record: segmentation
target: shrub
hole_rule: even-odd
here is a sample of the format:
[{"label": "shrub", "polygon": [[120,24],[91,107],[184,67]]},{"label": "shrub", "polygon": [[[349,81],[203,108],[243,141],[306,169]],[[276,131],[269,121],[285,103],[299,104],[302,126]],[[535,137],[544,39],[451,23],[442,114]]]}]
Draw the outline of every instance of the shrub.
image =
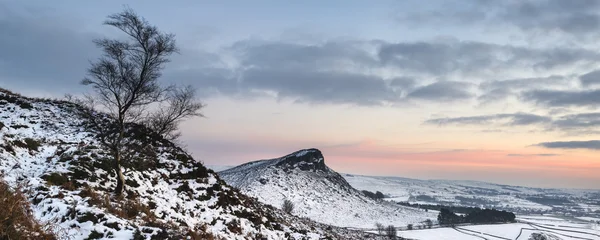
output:
[{"label": "shrub", "polygon": [[282,206],[282,210],[287,213],[290,214],[293,212],[295,206],[293,202],[288,199],[285,199],[283,202]]},{"label": "shrub", "polygon": [[30,150],[34,151],[38,151],[38,150],[41,145],[41,143],[40,142],[35,140],[31,138],[25,138],[24,140],[27,148]]},{"label": "shrub", "polygon": [[50,173],[52,174],[42,176],[42,180],[43,178],[48,184],[57,186],[61,186],[66,184],[70,180],[66,176],[59,173],[53,172],[55,173]]},{"label": "shrub", "polygon": [[31,239],[52,240],[57,239],[54,233],[49,230],[50,226],[38,223],[34,218],[26,198],[19,188],[12,190],[5,182],[0,181],[0,239]]},{"label": "shrub", "polygon": [[540,233],[532,233],[528,239],[531,240],[546,240],[548,239],[544,234]]},{"label": "shrub", "polygon": [[413,230],[413,224],[408,224],[407,226],[407,230]]},{"label": "shrub", "polygon": [[425,219],[425,224],[427,227],[427,228],[431,229],[433,225],[433,221],[431,219],[427,219],[426,221]]}]

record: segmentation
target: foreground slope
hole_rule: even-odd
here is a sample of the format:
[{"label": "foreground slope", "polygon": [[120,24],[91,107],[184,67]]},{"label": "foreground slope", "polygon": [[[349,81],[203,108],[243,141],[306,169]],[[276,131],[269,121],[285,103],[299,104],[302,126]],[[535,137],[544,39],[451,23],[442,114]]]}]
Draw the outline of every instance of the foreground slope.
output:
[{"label": "foreground slope", "polygon": [[26,98],[0,89],[0,180],[7,182],[10,186],[21,186],[29,200],[35,217],[42,222],[49,223],[58,229],[59,237],[66,239],[89,239],[104,238],[127,239],[182,239],[188,237],[194,239],[316,239],[327,237],[334,239],[362,239],[362,234],[319,224],[287,215],[278,210],[260,203],[225,184],[212,170],[207,169],[183,150],[160,136],[151,133],[143,127],[135,125],[129,126],[127,132],[127,146],[135,151],[124,164],[126,180],[126,192],[123,197],[114,197],[110,192],[117,184],[108,151],[99,144],[98,126],[90,124],[90,117],[107,124],[111,121],[103,114],[91,112],[73,103],[60,101]]},{"label": "foreground slope", "polygon": [[373,228],[375,223],[392,224],[398,226],[404,226],[410,223],[418,223],[430,219],[435,219],[436,214],[432,212],[427,212],[417,209],[399,206],[391,203],[370,199],[354,188],[339,174],[325,165],[324,158],[321,152],[317,149],[304,149],[277,159],[255,161],[222,171],[218,173],[227,183],[256,198],[262,202],[280,207],[285,199],[289,199],[295,204],[294,215],[311,218],[316,221],[337,226],[364,228]]}]

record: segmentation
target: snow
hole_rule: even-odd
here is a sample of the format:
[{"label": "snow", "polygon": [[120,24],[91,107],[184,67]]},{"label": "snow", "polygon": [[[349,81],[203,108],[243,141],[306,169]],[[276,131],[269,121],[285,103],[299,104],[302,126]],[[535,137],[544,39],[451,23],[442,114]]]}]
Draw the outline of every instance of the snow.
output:
[{"label": "snow", "polygon": [[[88,121],[79,115],[81,109],[73,104],[59,101],[35,99],[17,98],[32,105],[33,109],[23,109],[20,105],[5,100],[8,94],[0,92],[0,120],[6,127],[0,129],[0,177],[11,186],[22,185],[30,200],[34,216],[41,222],[48,222],[63,230],[60,237],[77,240],[84,239],[93,231],[121,239],[131,239],[136,231],[143,230],[142,235],[148,238],[160,230],[146,225],[139,212],[136,218],[128,219],[112,214],[103,207],[91,201],[90,197],[81,197],[81,188],[68,189],[63,186],[55,186],[44,180],[44,176],[54,173],[64,173],[71,178],[77,170],[92,177],[71,179],[77,183],[89,185],[101,198],[111,196],[109,190],[115,187],[116,181],[112,170],[107,171],[101,167],[95,167],[107,154],[94,134],[83,127]],[[198,168],[201,164],[192,159],[184,162],[179,156],[190,156],[170,143],[161,142],[151,146],[156,153],[156,162],[161,168],[149,168],[143,171],[126,169],[125,173],[126,179],[136,184],[126,189],[136,194],[140,203],[145,205],[154,204],[151,212],[159,221],[179,223],[192,228],[207,226],[207,231],[219,238],[230,239],[249,239],[260,234],[268,239],[283,239],[287,233],[299,239],[320,239],[323,235],[325,226],[291,217],[272,210],[234,191],[222,183],[214,173],[209,172],[206,178],[190,179],[179,177]],[[280,219],[283,230],[275,230],[264,221],[256,225],[248,219],[236,216],[236,212],[245,211],[261,214],[259,219],[267,220],[267,214],[275,219]],[[13,143],[23,141],[28,137],[40,143],[38,150],[25,148]],[[238,204],[218,205],[220,193],[242,201]],[[225,225],[234,221],[239,222],[241,233],[233,233]],[[207,189],[218,185],[219,189],[214,189],[214,195],[208,195]],[[88,215],[97,218],[96,220],[78,220]],[[185,185],[189,186],[189,192],[177,190]],[[118,230],[112,227],[111,222],[119,225]],[[110,204],[117,204],[112,198]],[[103,114],[95,117],[104,118]],[[7,148],[10,144],[14,149]],[[91,170],[84,167],[89,165]]]},{"label": "snow", "polygon": [[398,236],[411,239],[426,240],[459,240],[457,239],[464,240],[481,240],[481,238],[462,233],[454,229],[450,228],[438,228],[436,229],[418,230],[406,231],[398,233]]},{"label": "snow", "polygon": [[[262,160],[248,163],[220,172],[219,175],[229,184],[238,188],[245,193],[256,198],[262,202],[279,208],[285,199],[291,200],[295,206],[293,214],[297,216],[304,217],[323,223],[341,227],[366,228],[373,228],[376,223],[392,224],[398,226],[405,226],[410,223],[417,224],[429,219],[435,220],[437,216],[436,212],[401,206],[390,202],[372,200],[353,188],[337,173],[327,167],[323,170],[301,170],[296,166],[300,166],[306,162],[296,162],[292,168],[283,168],[278,165],[283,161],[289,161],[291,157],[307,157],[311,150],[302,150],[278,159]],[[310,156],[311,163],[323,161],[323,157],[313,151]]]},{"label": "snow", "polygon": [[589,229],[585,229],[581,232],[573,232],[573,228],[559,227],[555,229],[550,229],[531,225],[523,223],[514,223],[512,224],[478,225],[468,226],[459,226],[455,228],[440,228],[405,231],[399,231],[398,236],[411,239],[420,240],[444,240],[457,239],[464,240],[476,239],[480,240],[482,239],[497,240],[508,239],[527,240],[532,233],[540,233],[557,238],[547,238],[550,239],[561,239],[568,240],[581,239],[596,240],[600,239],[600,231]]},{"label": "snow", "polygon": [[592,222],[600,222],[600,218],[592,217],[576,217],[579,219]]},{"label": "snow", "polygon": [[[562,189],[549,189],[502,185],[475,181],[443,180],[421,180],[397,177],[369,176],[350,174],[342,174],[349,184],[360,190],[367,190],[372,192],[379,191],[386,195],[386,200],[400,202],[408,202],[412,204],[438,204],[490,208],[494,208],[524,214],[535,212],[553,213],[557,206],[540,204],[526,199],[530,197],[551,196],[566,198],[579,205],[567,205],[559,206],[570,211],[575,211],[583,213],[592,213],[600,208],[599,206],[584,203],[595,201],[595,196],[600,195],[600,190]],[[476,205],[460,199],[468,198],[480,203]],[[426,196],[428,199],[419,199],[419,196]]]}]

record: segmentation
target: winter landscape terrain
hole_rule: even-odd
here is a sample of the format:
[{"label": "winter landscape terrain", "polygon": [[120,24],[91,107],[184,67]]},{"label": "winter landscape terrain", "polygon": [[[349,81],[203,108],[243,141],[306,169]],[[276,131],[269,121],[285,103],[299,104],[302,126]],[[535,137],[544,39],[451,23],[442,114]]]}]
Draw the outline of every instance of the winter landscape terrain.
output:
[{"label": "winter landscape terrain", "polygon": [[[139,126],[130,126],[128,144],[143,150],[132,156],[135,160],[125,173],[127,180],[127,192],[123,198],[116,198],[109,193],[115,184],[115,175],[108,165],[106,151],[101,145],[88,117],[105,118],[101,113],[90,112],[77,104],[56,100],[28,98],[3,90],[0,94],[0,120],[3,126],[0,130],[0,171],[3,181],[14,187],[20,186],[30,202],[34,217],[41,222],[52,224],[64,238],[77,239],[104,238],[127,239],[163,239],[195,234],[196,239],[220,238],[227,239],[320,239],[326,237],[334,239],[371,239],[376,222],[398,226],[398,236],[410,239],[526,239],[533,233],[543,233],[555,239],[598,239],[598,191],[582,190],[529,188],[467,181],[424,180],[339,174],[325,164],[325,158],[318,149],[305,149],[280,158],[252,162],[221,171],[218,175],[190,157],[184,150]],[[420,208],[413,204],[436,204],[501,208],[517,212],[519,224],[485,225],[422,229],[426,220],[436,221],[437,211]],[[380,191],[385,195],[384,201],[371,199],[359,190]],[[292,201],[296,207],[291,215],[279,210],[285,199]],[[413,224],[416,230],[406,230],[407,224]]]},{"label": "winter landscape terrain", "polygon": [[438,204],[443,205],[475,207],[501,209],[521,214],[552,214],[570,217],[584,217],[600,218],[600,190],[570,189],[552,189],[502,185],[475,181],[441,180],[421,180],[397,177],[366,176],[350,174],[342,174],[347,181],[354,187],[360,190],[381,191],[389,201],[413,204],[434,205]]},{"label": "winter landscape terrain", "polygon": [[256,161],[244,164],[218,173],[229,184],[238,188],[243,192],[251,196],[258,198],[261,202],[275,206],[281,206],[285,199],[291,200],[295,205],[295,215],[309,218],[324,223],[342,227],[367,228],[373,228],[377,222],[402,226],[412,223],[419,223],[428,219],[435,220],[437,213],[402,206],[385,201],[378,201],[368,198],[351,186],[342,176],[325,165],[325,159],[318,149],[305,149],[277,159]]},{"label": "winter landscape terrain", "polygon": [[27,98],[3,89],[0,95],[0,180],[12,188],[20,187],[27,199],[35,219],[56,229],[59,239],[180,239],[188,237],[199,239],[318,239],[326,237],[338,239],[369,238],[364,233],[333,227],[288,215],[277,209],[260,203],[229,186],[211,170],[192,158],[183,149],[140,126],[129,125],[127,143],[129,147],[137,149],[131,157],[132,161],[126,168],[126,191],[120,199],[111,194],[116,182],[106,151],[99,143],[100,138],[91,124],[91,117],[109,124],[111,120],[104,115],[70,102],[46,99]]},{"label": "winter landscape terrain", "polygon": [[[236,167],[226,166],[213,166],[217,169],[224,169],[217,173],[228,183],[264,203],[281,207],[284,200],[289,199],[295,204],[294,214],[312,219],[319,222],[376,233],[375,223],[392,224],[398,228],[398,236],[408,239],[437,240],[452,239],[530,239],[532,235],[539,234],[547,239],[600,239],[600,204],[597,200],[600,190],[566,189],[550,189],[503,185],[474,181],[442,180],[423,180],[394,177],[367,176],[350,174],[339,174],[327,166],[323,155],[318,149],[304,149],[279,158],[250,162]],[[517,223],[457,226],[453,227],[443,227],[436,224],[430,229],[425,223],[426,218],[436,222],[437,210],[424,210],[439,205],[457,207],[474,207],[501,209],[517,213]],[[377,201],[365,196],[360,190],[384,193],[384,201]],[[407,229],[407,224],[411,224],[413,229]]]}]

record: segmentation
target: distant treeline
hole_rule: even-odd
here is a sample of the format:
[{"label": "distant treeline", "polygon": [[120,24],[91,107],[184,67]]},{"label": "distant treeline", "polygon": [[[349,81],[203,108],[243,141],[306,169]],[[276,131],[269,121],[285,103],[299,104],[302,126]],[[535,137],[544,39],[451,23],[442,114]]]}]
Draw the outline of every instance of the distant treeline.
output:
[{"label": "distant treeline", "polygon": [[441,211],[441,209],[447,209],[453,212],[467,214],[474,211],[481,210],[481,208],[474,207],[454,206],[437,205],[427,204],[411,204],[407,202],[398,202],[397,204],[401,205],[406,206],[425,209],[428,210],[432,210]]},{"label": "distant treeline", "polygon": [[515,222],[515,214],[511,212],[495,210],[496,209],[480,209],[474,210],[470,212],[463,216],[459,216],[450,210],[443,207],[438,215],[438,221],[440,225],[451,225],[465,223],[481,224],[492,223]]},{"label": "distant treeline", "polygon": [[374,193],[366,190],[362,190],[362,193],[366,196],[375,200],[380,200],[384,198],[385,196],[382,192],[378,191],[377,191]]}]

